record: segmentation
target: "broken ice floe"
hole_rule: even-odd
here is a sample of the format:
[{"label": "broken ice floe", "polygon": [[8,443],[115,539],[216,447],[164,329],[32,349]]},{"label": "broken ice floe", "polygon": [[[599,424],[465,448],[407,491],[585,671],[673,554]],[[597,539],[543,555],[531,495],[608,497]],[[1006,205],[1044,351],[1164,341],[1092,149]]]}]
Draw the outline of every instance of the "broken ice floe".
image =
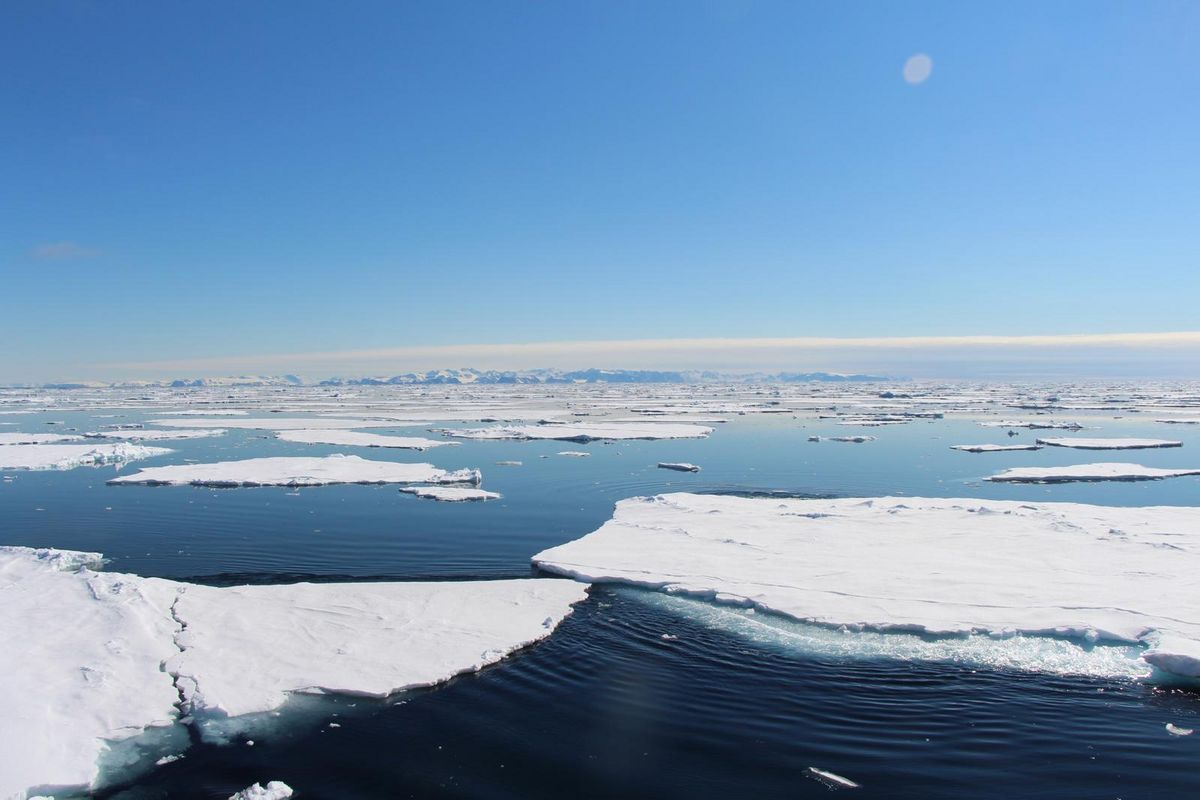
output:
[{"label": "broken ice floe", "polygon": [[111,479],[107,483],[115,485],[141,484],[146,485],[192,485],[217,487],[288,486],[315,486],[333,484],[445,483],[480,483],[482,474],[476,469],[444,470],[425,463],[403,463],[369,460],[353,455],[336,454],[323,457],[272,457],[223,462],[173,465],[143,469],[135,473]]},{"label": "broken ice floe", "polygon": [[1042,449],[1042,445],[1036,444],[1001,445],[991,444],[978,444],[974,445],[952,445],[950,449],[973,453],[994,452],[1021,451],[1034,451]]},{"label": "broken ice floe", "polygon": [[1142,438],[1086,438],[1064,437],[1062,438],[1039,438],[1035,440],[1040,444],[1058,447],[1092,450],[1113,450],[1167,448],[1182,447],[1182,441]]},{"label": "broken ice floe", "polygon": [[1052,483],[1154,480],[1200,474],[1200,468],[1195,469],[1187,468],[1180,469],[1148,467],[1130,463],[1094,463],[1090,464],[1047,467],[1013,468],[988,477],[987,481],[1017,483]]},{"label": "broken ice floe", "polygon": [[685,462],[659,462],[657,465],[658,468],[663,469],[695,473],[701,471],[701,468],[697,465]]},{"label": "broken ice floe", "polygon": [[347,430],[302,429],[279,431],[275,437],[283,441],[312,444],[324,444],[340,446],[359,446],[373,448],[386,448],[409,449],[421,451],[441,446],[454,445],[458,443],[419,437],[401,437]]},{"label": "broken ice floe", "polygon": [[501,426],[467,429],[441,429],[442,434],[456,438],[495,440],[513,439],[518,440],[547,440],[570,441],[583,443],[598,440],[645,440],[691,438],[705,438],[714,430],[710,427],[691,424],[648,422],[634,423],[607,423],[585,424],[572,423],[545,425]]},{"label": "broken ice floe", "polygon": [[416,486],[401,488],[401,492],[415,495],[419,498],[450,502],[483,501],[497,499],[501,497],[499,493],[473,488],[450,486]]},{"label": "broken ice floe", "polygon": [[41,470],[64,470],[87,466],[99,466],[124,463],[171,453],[170,449],[125,443],[101,444],[17,444],[0,446],[0,469]]}]

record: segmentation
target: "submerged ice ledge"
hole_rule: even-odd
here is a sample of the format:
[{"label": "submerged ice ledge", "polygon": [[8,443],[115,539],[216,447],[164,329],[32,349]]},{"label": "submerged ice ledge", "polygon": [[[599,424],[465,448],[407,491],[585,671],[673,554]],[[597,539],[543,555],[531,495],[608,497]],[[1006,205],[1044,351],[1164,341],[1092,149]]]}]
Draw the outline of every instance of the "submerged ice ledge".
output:
[{"label": "submerged ice ledge", "polygon": [[6,709],[0,720],[0,798],[22,797],[31,790],[95,786],[99,761],[112,742],[130,739],[152,726],[169,726],[185,713],[200,722],[215,722],[279,708],[292,693],[341,692],[382,697],[407,688],[431,685],[498,661],[518,648],[547,637],[587,591],[575,582],[534,579],[460,582],[313,584],[213,587],[97,570],[100,554],[0,546],[0,639],[22,645],[0,649],[0,700]]},{"label": "submerged ice ledge", "polygon": [[957,499],[895,498],[817,500],[733,497],[680,493],[620,501],[610,522],[581,539],[541,552],[532,559],[541,569],[590,581],[614,581],[772,611],[803,622],[860,629],[946,635],[1041,635],[1092,642],[1107,641],[1148,647],[1143,660],[1186,680],[1200,675],[1200,508],[1114,508],[1076,504]]},{"label": "submerged ice ledge", "polygon": [[219,487],[286,486],[314,486],[334,484],[387,484],[391,483],[480,484],[482,477],[479,469],[444,470],[425,463],[404,463],[368,460],[354,455],[337,454],[324,457],[271,457],[202,464],[184,464],[142,469],[135,473],[111,479],[108,483],[114,485],[189,485]]}]

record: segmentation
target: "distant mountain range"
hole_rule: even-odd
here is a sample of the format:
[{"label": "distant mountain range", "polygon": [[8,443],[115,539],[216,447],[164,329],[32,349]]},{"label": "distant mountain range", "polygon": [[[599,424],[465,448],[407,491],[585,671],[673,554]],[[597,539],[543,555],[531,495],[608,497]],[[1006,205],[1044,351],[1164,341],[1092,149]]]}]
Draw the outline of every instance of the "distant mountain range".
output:
[{"label": "distant mountain range", "polygon": [[569,371],[546,369],[515,371],[479,370],[463,368],[412,372],[386,377],[334,378],[308,383],[296,375],[211,377],[160,381],[90,382],[43,384],[38,388],[57,389],[77,389],[123,387],[151,387],[174,388],[291,386],[476,385],[632,383],[753,383],[840,382],[876,382],[906,380],[901,378],[863,374],[849,374],[818,372],[792,372],[740,374],[709,371],[684,371],[587,369]]}]

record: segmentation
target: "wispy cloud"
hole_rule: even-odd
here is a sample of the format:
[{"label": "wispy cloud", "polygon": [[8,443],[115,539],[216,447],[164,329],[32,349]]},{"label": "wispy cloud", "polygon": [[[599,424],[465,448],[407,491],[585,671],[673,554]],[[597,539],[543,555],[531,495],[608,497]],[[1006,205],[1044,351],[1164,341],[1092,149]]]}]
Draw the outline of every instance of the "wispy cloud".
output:
[{"label": "wispy cloud", "polygon": [[1012,359],[1043,363],[1052,356],[1086,361],[1101,355],[1135,359],[1143,352],[1192,357],[1200,353],[1200,331],[1179,332],[1040,335],[995,335],[843,338],[813,337],[728,339],[721,338],[580,341],[503,344],[464,344],[220,357],[98,365],[103,368],[150,372],[261,372],[310,370],[343,374],[408,371],[453,366],[474,366],[483,368],[586,367],[755,369],[796,367],[841,369],[851,367],[903,369],[919,360]]},{"label": "wispy cloud", "polygon": [[77,260],[92,257],[98,254],[97,250],[83,246],[75,242],[66,241],[41,244],[31,249],[30,256],[39,261],[64,261]]}]

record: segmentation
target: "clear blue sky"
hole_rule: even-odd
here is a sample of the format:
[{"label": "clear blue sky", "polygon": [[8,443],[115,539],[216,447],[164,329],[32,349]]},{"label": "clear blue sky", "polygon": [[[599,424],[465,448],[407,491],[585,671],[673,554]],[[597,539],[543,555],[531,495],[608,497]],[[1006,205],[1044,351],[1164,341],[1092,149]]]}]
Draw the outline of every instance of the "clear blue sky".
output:
[{"label": "clear blue sky", "polygon": [[[1200,3],[556,2],[46,2],[0,5],[0,271],[6,352],[0,353],[0,382],[70,374],[92,362],[143,361],[419,345],[675,337],[881,336],[1169,331],[1200,329]],[[932,76],[915,86],[902,79],[904,61],[918,52],[933,58]]]}]

